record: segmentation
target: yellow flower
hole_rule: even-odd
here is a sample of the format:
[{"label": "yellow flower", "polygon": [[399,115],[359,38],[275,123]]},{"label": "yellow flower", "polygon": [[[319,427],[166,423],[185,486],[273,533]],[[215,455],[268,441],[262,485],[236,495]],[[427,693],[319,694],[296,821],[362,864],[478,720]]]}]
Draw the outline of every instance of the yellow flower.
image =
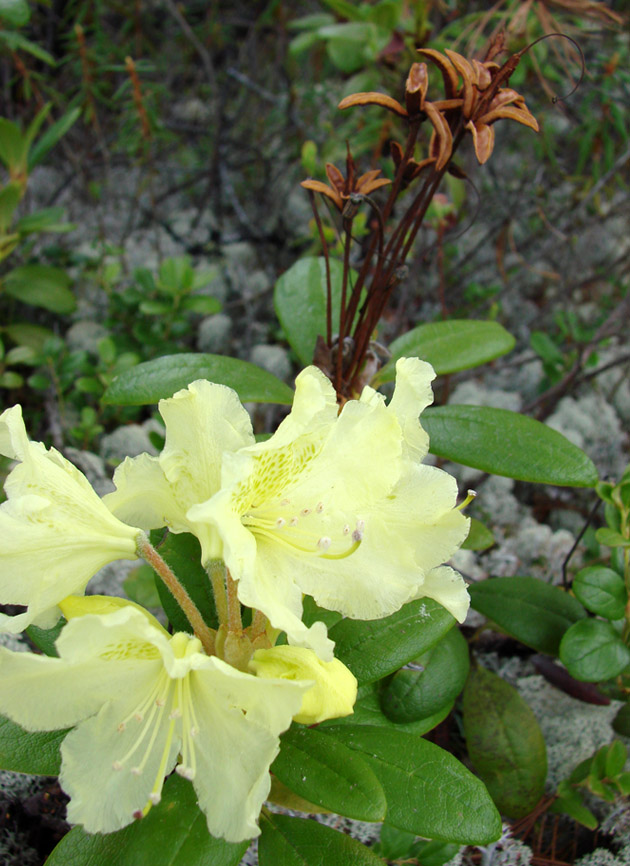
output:
[{"label": "yellow flower", "polygon": [[158,458],[143,454],[135,458],[128,458],[117,468],[113,479],[117,489],[104,497],[104,502],[120,519],[148,530],[167,526],[174,533],[189,532],[195,534],[201,542],[204,562],[215,557],[219,546],[214,528],[190,520],[188,513],[190,507],[211,497],[220,487],[223,454],[251,444],[255,441],[249,416],[232,389],[203,380],[197,380],[171,398],[159,401],[159,409],[166,426],[166,440],[164,449]]},{"label": "yellow flower", "polygon": [[327,719],[342,717],[352,714],[357,694],[357,680],[347,667],[338,659],[327,662],[322,661],[314,652],[305,648],[283,645],[265,649],[258,649],[249,664],[258,677],[273,678],[294,681],[312,680],[315,684],[304,694],[299,713],[294,716],[295,721],[307,725],[319,723]]},{"label": "yellow flower", "polygon": [[426,596],[437,600],[461,621],[465,616],[469,601],[464,582],[454,570],[441,566],[467,537],[468,521],[455,507],[457,491],[454,479],[437,468],[421,464],[428,448],[428,438],[418,421],[418,414],[433,400],[430,383],[435,374],[429,364],[412,358],[398,361],[396,389],[390,404],[370,387],[365,388],[359,400],[349,400],[339,414],[332,383],[317,368],[309,367],[298,376],[292,411],[268,441],[223,454],[222,487],[207,502],[192,506],[186,514],[191,524],[213,526],[223,545],[220,554],[236,581],[241,602],[266,614],[273,626],[286,632],[291,645],[310,647],[324,660],[331,660],[333,646],[321,621],[308,628],[301,621],[303,593],[311,595],[319,605],[355,619],[381,618],[396,611],[407,601]]},{"label": "yellow flower", "polygon": [[137,559],[136,542],[142,530],[125,524],[112,515],[81,472],[54,449],[47,450],[42,443],[28,441],[20,406],[14,406],[0,414],[0,454],[20,462],[9,474],[5,487],[8,500],[0,506],[0,603],[27,606],[27,611],[14,617],[0,615],[0,631],[17,633],[33,623],[45,628],[54,625],[59,617],[58,602],[70,594],[82,592],[90,579],[103,565],[118,559]]},{"label": "yellow flower", "polygon": [[0,649],[0,711],[31,732],[74,727],[62,743],[60,784],[69,796],[68,821],[84,825],[86,832],[113,832],[131,823],[159,802],[164,779],[173,769],[192,783],[211,833],[234,843],[258,835],[257,817],[270,789],[269,767],[279,750],[279,734],[289,727],[312,683],[260,678],[234,669],[217,657],[205,655],[198,639],[184,633],[169,635],[155,620],[135,605],[123,603],[113,613],[89,613],[109,609],[109,600],[91,597],[62,604],[70,618],[57,642],[58,659]]}]

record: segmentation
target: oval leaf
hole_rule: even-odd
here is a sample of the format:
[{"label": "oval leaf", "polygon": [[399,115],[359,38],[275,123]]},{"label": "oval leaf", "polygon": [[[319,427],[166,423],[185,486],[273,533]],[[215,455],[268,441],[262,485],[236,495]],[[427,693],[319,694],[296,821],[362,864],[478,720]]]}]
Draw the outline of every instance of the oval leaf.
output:
[{"label": "oval leaf", "polygon": [[378,726],[416,734],[421,736],[439,725],[450,712],[453,704],[443,706],[439,711],[432,715],[411,723],[399,723],[391,721],[382,711],[380,701],[380,687],[378,683],[371,683],[359,688],[353,714],[346,717],[332,720],[323,724],[322,726],[340,725],[344,724]]},{"label": "oval leaf", "polygon": [[623,579],[616,572],[609,568],[601,566],[592,566],[580,570],[573,581],[572,588],[575,595],[582,604],[590,611],[607,619],[612,620],[620,619],[624,617],[628,596]]},{"label": "oval leaf", "polygon": [[379,384],[393,380],[395,376],[395,362],[402,357],[418,357],[430,363],[438,375],[448,374],[479,366],[495,359],[511,351],[515,345],[515,338],[498,323],[491,321],[451,320],[440,322],[422,324],[393,341],[388,348],[392,356],[390,361],[376,374],[375,381]]},{"label": "oval leaf", "polygon": [[370,767],[354,752],[342,744],[327,737],[316,729],[293,726],[281,738],[281,749],[271,768],[271,772],[293,791],[310,802],[348,817],[369,822],[383,821],[386,810],[386,800],[381,786]]},{"label": "oval leaf", "polygon": [[65,271],[59,268],[34,264],[16,267],[4,277],[3,285],[5,292],[23,303],[33,306],[42,307],[56,313],[68,313],[73,311],[76,306],[75,298],[69,288],[72,281]]},{"label": "oval leaf", "polygon": [[398,671],[383,687],[381,693],[381,707],[384,714],[393,721],[399,723],[413,722],[434,715],[444,708],[451,705],[464,686],[469,672],[469,655],[468,646],[459,629],[454,627],[429,651],[417,657],[409,666]]},{"label": "oval leaf", "polygon": [[258,854],[260,866],[383,866],[383,861],[361,843],[350,837],[316,821],[292,817],[267,812],[261,819],[261,835],[258,842]]},{"label": "oval leaf", "polygon": [[574,623],[586,617],[586,613],[578,601],[558,587],[550,585],[531,577],[500,577],[487,580],[468,586],[472,607],[490,619],[511,636],[540,652],[557,656],[562,636]]},{"label": "oval leaf", "polygon": [[250,842],[231,843],[213,837],[209,834],[205,817],[198,808],[194,790],[190,782],[174,774],[165,783],[160,804],[152,808],[146,816],[115,833],[101,834],[87,834],[79,825],[71,830],[55,848],[46,861],[45,866],[85,866],[91,864],[114,866],[146,866],[152,864],[169,866],[238,866]]},{"label": "oval leaf", "polygon": [[388,806],[387,824],[429,839],[475,845],[485,845],[498,839],[501,833],[501,819],[483,783],[450,754],[433,744],[414,734],[389,730],[385,736],[381,727],[347,725],[322,728],[324,733],[359,751],[372,768],[384,788]]},{"label": "oval leaf", "polygon": [[380,679],[396,670],[437,643],[455,623],[454,618],[434,600],[427,598],[411,602],[392,615],[378,620],[361,621],[344,619],[331,628],[328,635],[336,643],[335,656],[345,663],[361,683],[368,683]]},{"label": "oval leaf", "polygon": [[471,672],[463,695],[463,724],[469,755],[474,767],[485,783],[500,812],[516,820],[530,813],[543,794],[547,770],[547,760],[544,738],[532,710],[513,687],[493,673],[480,668]]},{"label": "oval leaf", "polygon": [[471,518],[469,533],[466,539],[462,545],[462,549],[474,550],[476,551],[485,550],[492,546],[495,542],[494,534],[480,521],[475,518]]},{"label": "oval leaf", "polygon": [[[302,363],[306,365],[312,364],[317,337],[321,336],[325,338],[327,329],[326,323],[327,291],[325,261],[322,257],[304,257],[293,264],[277,281],[274,290],[274,304],[276,312],[288,341]],[[332,295],[332,322],[333,332],[338,331],[341,299],[341,290],[343,274],[343,265],[339,260],[331,259],[330,264]],[[356,272],[350,271],[348,298],[356,278]]]},{"label": "oval leaf", "polygon": [[161,399],[170,397],[177,391],[186,387],[195,379],[204,379],[233,388],[243,402],[291,404],[293,397],[293,390],[274,375],[251,363],[234,358],[202,353],[183,353],[163,357],[140,364],[119,374],[105,392],[101,402],[122,405],[142,405],[156,403]]},{"label": "oval leaf", "polygon": [[560,645],[560,658],[572,676],[579,680],[590,682],[599,682],[613,678],[623,671],[630,663],[630,651],[612,625],[606,621],[594,619],[586,619],[575,624],[565,634]]},{"label": "oval leaf", "polygon": [[597,482],[597,471],[589,457],[560,433],[530,417],[509,410],[467,405],[448,405],[425,410],[422,415],[422,424],[430,436],[430,451],[437,456],[490,473],[530,482],[579,487],[593,487]]}]

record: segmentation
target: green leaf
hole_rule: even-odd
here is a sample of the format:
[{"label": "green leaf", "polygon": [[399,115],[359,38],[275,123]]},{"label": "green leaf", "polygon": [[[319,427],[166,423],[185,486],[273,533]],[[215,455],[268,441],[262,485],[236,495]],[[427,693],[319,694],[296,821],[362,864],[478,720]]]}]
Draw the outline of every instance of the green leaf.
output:
[{"label": "green leaf", "polygon": [[395,723],[382,713],[380,702],[380,683],[371,683],[359,687],[357,699],[354,706],[353,715],[323,723],[321,727],[342,724],[377,726],[384,728],[416,734],[421,736],[434,728],[442,722],[452,709],[452,705],[445,705],[435,714],[411,723]]},{"label": "green leaf", "polygon": [[168,294],[174,296],[185,293],[191,289],[194,279],[194,271],[191,265],[189,256],[175,256],[165,259],[162,263],[159,270],[159,275],[158,286]]},{"label": "green leaf", "polygon": [[28,626],[25,633],[35,646],[39,650],[46,655],[52,657],[58,657],[56,646],[56,642],[66,622],[65,617],[61,617],[56,625],[49,629],[43,629],[37,626],[33,625]]},{"label": "green leaf", "polygon": [[16,31],[0,31],[0,40],[9,48],[14,51],[20,50],[25,51],[45,63],[51,66],[57,65],[54,58],[36,43],[29,40]]},{"label": "green leaf", "polygon": [[626,737],[630,736],[630,703],[624,703],[616,715],[611,724],[614,731],[619,734]]},{"label": "green leaf", "polygon": [[30,16],[30,10],[26,0],[0,0],[0,18],[5,22],[11,26],[20,27],[28,23]]},{"label": "green leaf", "polygon": [[147,608],[155,608],[161,606],[161,600],[157,589],[155,572],[149,565],[143,564],[132,570],[123,583],[123,588],[128,598],[133,601]]},{"label": "green leaf", "polygon": [[378,852],[384,856],[387,860],[392,860],[402,858],[407,855],[416,839],[416,835],[396,828],[385,823],[381,825],[380,840],[378,847]]},{"label": "green leaf", "polygon": [[316,821],[298,818],[267,812],[261,818],[261,835],[258,842],[258,854],[260,866],[384,866],[384,861],[356,840],[327,826]]},{"label": "green leaf", "polygon": [[0,159],[13,174],[21,169],[24,155],[24,139],[23,134],[18,125],[7,119],[0,117]]},{"label": "green leaf", "polygon": [[620,740],[613,740],[607,748],[605,755],[605,775],[608,779],[612,779],[620,773],[624,768],[627,757],[627,753],[625,745]]},{"label": "green leaf", "polygon": [[442,866],[450,860],[453,859],[460,849],[458,844],[447,843],[435,841],[417,841],[408,854],[412,857],[416,857],[421,866]]},{"label": "green leaf", "polygon": [[454,618],[434,600],[426,598],[408,603],[395,613],[382,619],[365,621],[345,619],[336,624],[329,632],[329,637],[336,642],[335,656],[346,664],[362,684],[380,679],[396,670],[437,643],[455,623]]},{"label": "green leaf", "polygon": [[430,451],[437,456],[487,472],[529,482],[579,487],[593,487],[597,482],[597,470],[588,456],[560,433],[530,417],[504,409],[464,405],[450,405],[427,409],[423,412],[421,421],[430,438]]},{"label": "green leaf", "polygon": [[293,791],[310,802],[348,817],[364,821],[375,822],[383,820],[387,806],[383,790],[373,771],[357,753],[317,730],[295,725],[282,735],[280,752],[271,767],[271,772]]},{"label": "green leaf", "polygon": [[71,830],[55,848],[44,866],[128,866],[146,866],[153,863],[162,866],[238,866],[250,842],[231,843],[212,837],[208,832],[206,820],[197,805],[195,792],[190,782],[174,774],[167,779],[162,792],[162,800],[142,820],[136,821],[118,832],[106,834],[88,834],[79,826]]},{"label": "green leaf", "polygon": [[10,295],[23,303],[33,306],[42,307],[56,313],[70,313],[76,308],[76,301],[69,287],[72,281],[66,272],[57,267],[40,265],[24,265],[15,268],[5,275],[3,282],[3,289]]},{"label": "green leaf", "polygon": [[53,336],[53,332],[44,327],[28,323],[14,323],[6,326],[3,330],[16,344],[30,347],[36,352],[41,352],[46,341]]},{"label": "green leaf", "polygon": [[[326,337],[326,313],[327,295],[325,262],[323,258],[305,257],[294,263],[277,281],[274,290],[274,304],[276,312],[288,341],[302,363],[307,366],[312,363],[317,336]],[[337,331],[339,321],[343,264],[334,258],[330,263],[333,306],[332,317],[333,331]],[[351,270],[349,283],[348,296],[356,279],[356,273]]]},{"label": "green leaf", "polygon": [[576,623],[565,633],[560,645],[560,658],[573,678],[589,682],[597,682],[611,679],[623,671],[630,663],[630,651],[610,622],[594,619],[587,619]]},{"label": "green leaf", "polygon": [[65,212],[63,207],[50,207],[38,211],[22,218],[16,224],[14,229],[22,235],[26,235],[39,232],[53,232],[57,233],[66,232],[74,229],[76,225],[62,222]]},{"label": "green leaf", "polygon": [[576,792],[571,792],[573,796],[569,795],[560,797],[550,805],[549,811],[558,814],[566,814],[577,822],[592,830],[596,830],[598,826],[598,821],[594,814],[583,805],[580,795]]},{"label": "green leaf", "polygon": [[532,577],[502,577],[488,579],[468,587],[472,607],[490,619],[511,636],[542,653],[557,656],[562,635],[575,623],[586,617],[586,613],[578,601],[558,587],[550,585]]},{"label": "green leaf", "polygon": [[487,549],[495,543],[495,539],[493,533],[481,522],[475,518],[471,518],[469,533],[466,539],[462,545],[462,549],[479,551]]},{"label": "green leaf", "polygon": [[50,732],[28,732],[5,716],[0,716],[0,768],[10,771],[38,775],[57,775],[60,770],[61,760],[59,750],[61,744],[69,729]]},{"label": "green leaf", "polygon": [[601,528],[596,531],[596,538],[599,543],[611,547],[630,547],[630,539],[625,537],[615,530],[607,528]]},{"label": "green leaf", "polygon": [[143,405],[157,403],[160,399],[172,396],[175,392],[188,386],[193,380],[204,379],[234,388],[242,402],[278,403],[288,405],[292,403],[293,393],[291,388],[275,376],[251,363],[234,358],[202,353],[184,353],[163,357],[143,363],[118,375],[107,389],[102,399],[104,403],[123,405]]},{"label": "green leaf", "polygon": [[448,374],[476,367],[489,362],[511,351],[515,345],[515,338],[495,321],[450,320],[419,325],[392,342],[388,348],[392,355],[391,359],[375,376],[376,385],[395,379],[395,364],[400,357],[418,357],[430,363],[438,375]]},{"label": "green leaf", "polygon": [[23,191],[22,184],[15,182],[11,182],[0,190],[0,233],[4,235],[12,221],[13,215],[21,199]]},{"label": "green leaf", "polygon": [[220,301],[212,296],[204,295],[196,295],[185,298],[182,302],[181,307],[184,311],[206,315],[210,315],[215,314],[221,311],[222,305]]},{"label": "green leaf", "polygon": [[612,569],[602,566],[592,566],[580,570],[574,579],[572,586],[573,592],[580,602],[590,611],[610,620],[623,619],[628,598],[627,593],[623,579]]},{"label": "green leaf", "polygon": [[13,371],[6,371],[0,374],[0,387],[8,389],[18,388],[22,386],[24,382],[23,376]]},{"label": "green leaf", "polygon": [[43,160],[48,153],[69,130],[77,120],[81,113],[81,107],[76,107],[69,110],[46,130],[32,147],[29,154],[28,161],[29,171]]},{"label": "green leaf", "polygon": [[[208,576],[201,564],[201,547],[196,537],[187,533],[166,533],[162,530],[155,530],[150,535],[151,541],[160,555],[174,572],[199,610],[205,622],[212,628],[218,628],[218,621],[211,584]],[[193,629],[187,618],[172,594],[158,575],[153,571],[156,586],[161,604],[174,630],[192,633]]]},{"label": "green leaf", "polygon": [[485,845],[498,839],[501,833],[501,819],[483,783],[450,754],[417,735],[391,730],[385,736],[382,728],[356,725],[321,727],[322,732],[359,751],[372,768],[384,788],[388,806],[387,824],[430,839],[474,845]]},{"label": "green leaf", "polygon": [[411,722],[434,715],[447,706],[451,706],[465,684],[470,667],[468,646],[459,629],[455,626],[438,643],[425,653],[413,660],[409,667],[399,670],[381,689],[381,707],[384,714],[394,722]]},{"label": "green leaf", "polygon": [[474,767],[485,783],[500,812],[516,820],[530,813],[543,794],[547,770],[546,750],[543,735],[532,711],[513,686],[487,670],[479,668],[471,671],[463,696],[463,724],[469,755]]}]

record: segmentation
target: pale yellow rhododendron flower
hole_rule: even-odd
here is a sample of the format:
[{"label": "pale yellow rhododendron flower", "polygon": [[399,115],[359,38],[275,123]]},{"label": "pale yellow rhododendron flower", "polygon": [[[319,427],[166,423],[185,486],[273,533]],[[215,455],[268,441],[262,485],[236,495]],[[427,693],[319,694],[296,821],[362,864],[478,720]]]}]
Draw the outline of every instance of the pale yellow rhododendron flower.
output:
[{"label": "pale yellow rhododendron flower", "polygon": [[465,540],[470,523],[456,507],[457,487],[453,478],[440,469],[420,463],[428,451],[428,438],[417,417],[432,400],[433,367],[412,357],[398,360],[395,392],[388,406],[383,396],[366,386],[359,400],[348,400],[339,414],[332,383],[315,367],[306,368],[297,378],[293,409],[269,441],[224,454],[220,489],[210,500],[188,509],[188,520],[215,526],[222,543],[221,555],[238,585],[239,598],[246,605],[264,612],[274,627],[285,631],[291,644],[313,648],[324,660],[332,660],[332,646],[321,621],[308,628],[301,621],[303,593],[311,595],[319,605],[355,619],[381,618],[398,610],[405,602],[422,597],[434,598],[462,622],[470,604],[463,578],[443,564]]},{"label": "pale yellow rhododendron flower", "polygon": [[159,401],[159,409],[166,426],[165,447],[158,458],[143,454],[135,458],[126,458],[113,475],[116,491],[104,497],[104,502],[120,519],[148,530],[168,526],[174,533],[187,532],[195,534],[201,543],[203,563],[215,557],[220,548],[215,529],[207,523],[197,523],[189,518],[188,511],[192,505],[206,501],[220,488],[223,454],[255,443],[250,417],[234,391],[228,387],[199,379],[168,399]]},{"label": "pale yellow rhododendron flower", "polygon": [[13,617],[0,614],[0,631],[16,633],[33,623],[45,628],[54,625],[59,617],[58,602],[70,594],[83,592],[90,578],[104,565],[118,559],[137,559],[136,544],[142,533],[139,528],[127,525],[115,517],[103,503],[82,473],[53,448],[48,451],[42,443],[28,441],[20,406],[16,405],[0,414],[0,454],[19,462],[6,479],[5,488],[8,499],[0,507],[0,603],[28,606],[26,612]]},{"label": "pale yellow rhododendron flower", "polygon": [[217,657],[205,655],[198,639],[181,632],[171,636],[154,619],[133,604],[124,604],[112,613],[94,615],[85,611],[107,609],[98,597],[89,597],[63,606],[70,619],[56,643],[59,659],[0,649],[0,711],[30,732],[74,727],[62,742],[60,784],[70,798],[67,815],[71,823],[82,824],[87,832],[113,832],[131,823],[159,802],[164,779],[174,768],[184,777],[191,780],[211,834],[236,842],[259,835],[257,817],[270,789],[269,767],[279,750],[279,734],[289,727],[312,683],[260,678],[234,669]]},{"label": "pale yellow rhododendron flower", "polygon": [[293,681],[312,680],[315,684],[305,693],[299,712],[294,716],[294,720],[305,725],[312,725],[329,719],[341,717],[352,714],[357,695],[357,680],[348,668],[338,659],[327,662],[323,661],[311,650],[301,647],[283,645],[265,649],[258,649],[248,665],[260,677],[280,678]]}]

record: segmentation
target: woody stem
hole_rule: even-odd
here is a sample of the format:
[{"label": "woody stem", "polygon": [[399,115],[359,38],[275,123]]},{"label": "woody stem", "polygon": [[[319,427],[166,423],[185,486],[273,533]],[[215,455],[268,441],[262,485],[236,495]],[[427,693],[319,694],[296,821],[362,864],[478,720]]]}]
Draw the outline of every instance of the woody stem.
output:
[{"label": "woody stem", "polygon": [[141,536],[138,542],[137,549],[139,553],[158,575],[172,594],[192,626],[196,637],[200,640],[205,651],[209,655],[213,655],[215,651],[215,631],[206,624],[199,610],[172,570],[151,544],[146,536]]}]

